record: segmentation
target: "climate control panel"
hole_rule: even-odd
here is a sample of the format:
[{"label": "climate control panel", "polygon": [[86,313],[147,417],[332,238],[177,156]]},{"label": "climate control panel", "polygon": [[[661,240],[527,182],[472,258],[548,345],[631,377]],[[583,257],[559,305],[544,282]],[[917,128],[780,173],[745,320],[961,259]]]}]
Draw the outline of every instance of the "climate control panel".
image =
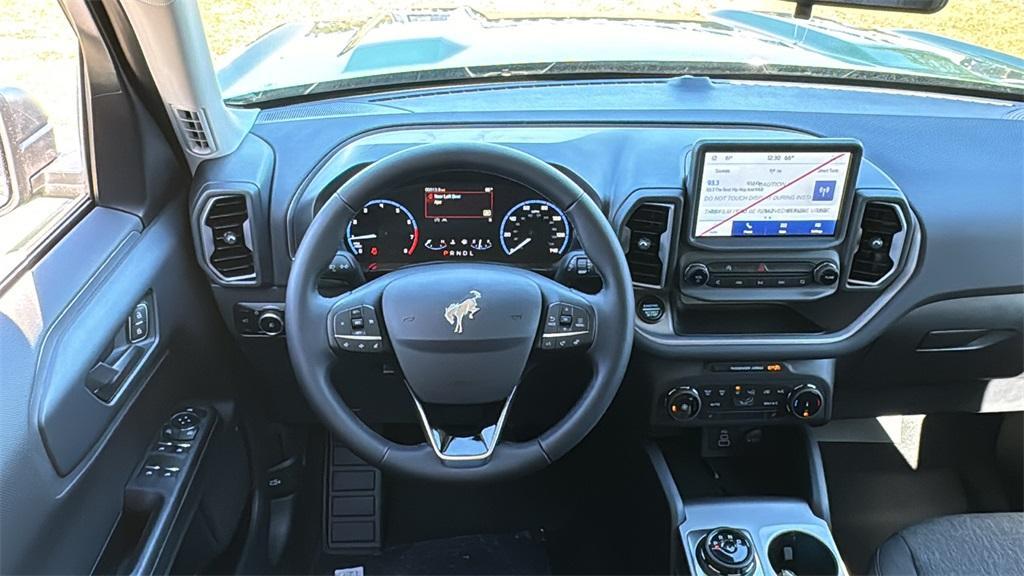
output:
[{"label": "climate control panel", "polygon": [[779,385],[756,384],[742,384],[693,387],[685,386],[673,389],[666,396],[666,410],[670,417],[679,422],[694,420],[710,421],[729,420],[768,420],[790,416],[800,420],[810,420],[816,417],[824,407],[824,396],[815,384],[797,384],[788,383]]},{"label": "climate control panel", "polygon": [[658,386],[653,399],[652,414],[653,423],[659,425],[707,426],[724,424],[789,423],[822,423],[828,420],[831,410],[831,385],[826,374],[816,370],[801,374],[799,362],[746,362],[742,363],[714,363],[704,366],[700,371]]}]

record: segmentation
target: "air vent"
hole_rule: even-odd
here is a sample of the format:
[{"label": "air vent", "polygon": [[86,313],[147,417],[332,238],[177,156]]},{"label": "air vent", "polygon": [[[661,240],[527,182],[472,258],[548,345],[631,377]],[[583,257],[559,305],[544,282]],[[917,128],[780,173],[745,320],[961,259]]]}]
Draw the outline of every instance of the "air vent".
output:
[{"label": "air vent", "polygon": [[205,117],[200,110],[174,107],[174,113],[182,135],[188,148],[193,154],[206,156],[214,152],[215,148]]},{"label": "air vent", "polygon": [[208,202],[202,221],[205,228],[204,243],[207,261],[213,271],[226,281],[241,281],[254,279],[256,275],[250,233],[248,196],[241,194],[217,196]]},{"label": "air vent", "polygon": [[861,222],[861,230],[859,244],[853,259],[849,276],[849,284],[874,286],[882,283],[893,271],[902,249],[902,240],[905,229],[902,213],[899,207],[893,204],[881,202],[867,202]]},{"label": "air vent", "polygon": [[668,256],[669,243],[667,237],[669,230],[673,206],[669,204],[653,203],[644,203],[635,208],[626,223],[626,227],[629,231],[629,244],[626,256],[633,283],[654,287],[663,287],[665,271],[665,262]]}]

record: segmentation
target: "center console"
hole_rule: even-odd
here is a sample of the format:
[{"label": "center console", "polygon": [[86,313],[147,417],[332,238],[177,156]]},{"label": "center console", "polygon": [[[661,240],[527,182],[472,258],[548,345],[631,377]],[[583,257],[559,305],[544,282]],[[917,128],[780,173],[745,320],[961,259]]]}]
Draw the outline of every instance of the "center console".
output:
[{"label": "center console", "polygon": [[763,137],[721,135],[694,139],[682,153],[683,193],[675,196],[666,190],[638,190],[625,204],[620,218],[637,299],[636,341],[640,350],[652,354],[645,363],[650,390],[649,423],[656,432],[695,426],[711,429],[713,437],[724,427],[776,424],[823,424],[831,418],[836,359],[870,342],[872,329],[867,327],[912,271],[916,238],[916,221],[903,195],[887,177],[865,159],[861,144],[856,140],[763,132]]},{"label": "center console", "polygon": [[802,427],[776,427],[764,430],[764,435],[748,436],[729,450],[709,450],[700,431],[691,429],[653,441],[646,447],[649,460],[667,501],[671,527],[669,570],[671,574],[690,574],[696,576],[768,576],[813,575],[844,576],[848,574],[829,525],[829,509],[821,456],[815,438]]},{"label": "center console", "polygon": [[828,526],[823,520],[814,516],[807,504],[797,499],[779,498],[735,498],[691,502],[686,505],[686,519],[678,528],[691,574],[711,576],[796,575],[805,574],[839,576],[847,574]]},{"label": "center console", "polygon": [[674,573],[716,576],[823,574],[838,576],[847,574],[829,527],[827,499],[820,456],[805,426],[827,424],[833,413],[836,361],[849,340],[864,335],[864,327],[912,272],[915,225],[912,211],[895,185],[863,158],[861,146],[856,140],[775,136],[765,139],[700,139],[693,142],[681,161],[685,171],[682,197],[641,190],[623,220],[638,302],[636,329],[638,348],[649,354],[637,369],[648,388],[648,430],[655,443],[649,451],[674,515]]}]

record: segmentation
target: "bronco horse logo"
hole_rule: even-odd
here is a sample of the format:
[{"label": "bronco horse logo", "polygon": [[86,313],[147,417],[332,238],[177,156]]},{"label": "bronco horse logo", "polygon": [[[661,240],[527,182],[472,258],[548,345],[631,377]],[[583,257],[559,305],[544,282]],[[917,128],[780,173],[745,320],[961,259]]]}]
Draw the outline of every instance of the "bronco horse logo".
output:
[{"label": "bronco horse logo", "polygon": [[444,311],[444,316],[450,325],[454,325],[454,333],[459,334],[463,332],[463,321],[465,317],[473,320],[474,314],[480,310],[476,301],[482,296],[480,292],[472,289],[469,293],[469,297],[460,302],[449,304]]}]

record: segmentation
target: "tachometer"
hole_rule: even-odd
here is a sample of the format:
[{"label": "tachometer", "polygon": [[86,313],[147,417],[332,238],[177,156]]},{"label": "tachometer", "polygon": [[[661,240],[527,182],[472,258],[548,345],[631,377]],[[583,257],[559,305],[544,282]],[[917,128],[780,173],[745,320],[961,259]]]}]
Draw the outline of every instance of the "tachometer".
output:
[{"label": "tachometer", "polygon": [[379,198],[368,203],[350,221],[346,231],[346,240],[351,251],[363,260],[377,260],[392,261],[399,257],[412,255],[417,247],[419,236],[419,230],[415,219],[406,207],[395,201]]},{"label": "tachometer", "polygon": [[507,212],[502,221],[499,236],[502,248],[507,255],[525,262],[542,262],[563,254],[569,243],[569,225],[564,213],[550,202],[543,200],[530,200],[519,203]]}]

